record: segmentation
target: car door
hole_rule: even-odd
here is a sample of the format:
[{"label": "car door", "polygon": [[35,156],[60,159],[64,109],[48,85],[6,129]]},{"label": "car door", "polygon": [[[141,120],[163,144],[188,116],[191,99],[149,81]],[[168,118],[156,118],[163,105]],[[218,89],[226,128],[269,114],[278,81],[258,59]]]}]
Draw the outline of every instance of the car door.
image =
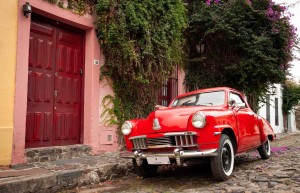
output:
[{"label": "car door", "polygon": [[[237,124],[239,132],[239,144],[238,151],[242,151],[250,149],[258,146],[260,143],[259,129],[258,125],[257,116],[247,105],[244,100],[239,94],[234,92],[230,92],[229,95],[229,100],[234,100],[236,104],[236,106],[232,109],[235,115],[237,120]],[[243,106],[244,103],[245,107],[241,107],[239,106]]]}]

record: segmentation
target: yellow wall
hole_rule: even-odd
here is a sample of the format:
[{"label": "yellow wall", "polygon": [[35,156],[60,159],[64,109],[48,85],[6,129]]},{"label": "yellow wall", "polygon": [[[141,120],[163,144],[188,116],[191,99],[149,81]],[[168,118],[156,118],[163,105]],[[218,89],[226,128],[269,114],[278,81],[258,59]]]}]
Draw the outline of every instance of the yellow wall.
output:
[{"label": "yellow wall", "polygon": [[14,0],[0,0],[0,165],[7,165],[11,163],[12,148],[13,134],[13,115],[14,103],[15,81],[16,56],[17,42],[17,21],[18,1]]}]

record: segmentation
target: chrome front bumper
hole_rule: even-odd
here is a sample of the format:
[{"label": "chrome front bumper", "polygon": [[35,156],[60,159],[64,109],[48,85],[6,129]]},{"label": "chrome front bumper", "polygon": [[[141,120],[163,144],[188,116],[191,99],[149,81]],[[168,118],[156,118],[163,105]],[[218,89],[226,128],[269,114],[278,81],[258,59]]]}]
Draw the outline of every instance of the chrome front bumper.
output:
[{"label": "chrome front bumper", "polygon": [[208,157],[218,156],[217,155],[217,149],[212,149],[200,151],[187,151],[176,148],[173,152],[173,153],[170,152],[166,153],[146,152],[142,152],[141,150],[137,150],[133,152],[122,152],[121,155],[122,158],[135,159],[137,163],[137,165],[141,165],[143,160],[143,159],[147,159],[147,157],[168,157],[171,159],[175,159],[178,166],[182,164],[182,160],[188,158]]}]

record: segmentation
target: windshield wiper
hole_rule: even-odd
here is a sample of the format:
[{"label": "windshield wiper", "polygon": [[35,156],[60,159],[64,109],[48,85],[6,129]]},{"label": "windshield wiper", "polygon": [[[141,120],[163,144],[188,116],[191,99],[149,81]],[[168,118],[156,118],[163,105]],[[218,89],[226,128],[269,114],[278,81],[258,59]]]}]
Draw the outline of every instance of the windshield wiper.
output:
[{"label": "windshield wiper", "polygon": [[180,105],[181,106],[187,105],[191,100],[189,100]]}]

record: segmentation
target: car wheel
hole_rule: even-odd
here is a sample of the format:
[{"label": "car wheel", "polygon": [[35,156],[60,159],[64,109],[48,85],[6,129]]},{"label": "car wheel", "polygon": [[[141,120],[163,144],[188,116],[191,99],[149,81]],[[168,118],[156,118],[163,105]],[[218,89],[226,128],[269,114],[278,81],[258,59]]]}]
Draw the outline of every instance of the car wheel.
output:
[{"label": "car wheel", "polygon": [[219,147],[217,153],[219,154],[216,156],[211,158],[211,166],[212,172],[214,176],[217,180],[224,181],[228,179],[231,175],[233,171],[234,163],[234,152],[232,143],[230,139],[227,135],[223,134],[222,133],[220,140],[220,142]]},{"label": "car wheel", "polygon": [[257,149],[262,159],[268,159],[270,157],[271,153],[271,148],[269,139],[267,139],[265,143],[264,143],[259,147]]},{"label": "car wheel", "polygon": [[149,165],[147,161],[145,160],[144,159],[142,163],[139,167],[137,164],[136,160],[135,159],[131,160],[133,161],[133,166],[136,173],[140,176],[144,178],[146,178],[154,176],[157,174],[158,166],[159,165]]}]

